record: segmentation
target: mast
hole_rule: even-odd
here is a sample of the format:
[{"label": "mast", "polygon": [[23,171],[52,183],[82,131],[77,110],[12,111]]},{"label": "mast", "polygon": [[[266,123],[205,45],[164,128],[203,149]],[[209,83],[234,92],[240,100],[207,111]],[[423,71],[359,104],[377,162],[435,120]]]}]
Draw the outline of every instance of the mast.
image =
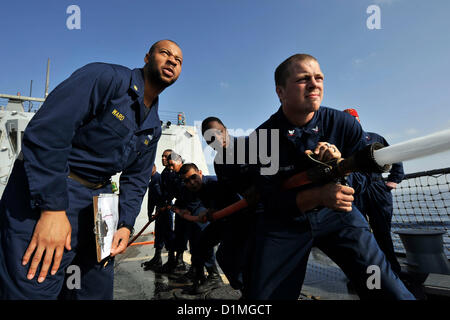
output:
[{"label": "mast", "polygon": [[44,99],[47,98],[48,94],[49,80],[49,72],[50,58],[48,58],[47,69],[46,75],[46,79],[45,92]]}]

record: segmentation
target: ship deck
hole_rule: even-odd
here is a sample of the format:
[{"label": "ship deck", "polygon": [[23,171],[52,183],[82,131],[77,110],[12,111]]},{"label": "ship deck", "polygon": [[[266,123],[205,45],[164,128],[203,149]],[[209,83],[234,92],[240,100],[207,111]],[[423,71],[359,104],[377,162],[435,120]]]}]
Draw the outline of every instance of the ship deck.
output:
[{"label": "ship deck", "polygon": [[[115,261],[114,300],[239,300],[241,296],[240,291],[233,289],[220,269],[224,285],[219,288],[200,295],[193,295],[188,291],[192,283],[181,283],[176,280],[181,274],[170,275],[156,272],[151,270],[143,271],[142,263],[152,258],[154,254],[153,244],[130,246],[125,253],[118,256]],[[352,289],[347,277],[339,267],[319,249],[313,248],[309,257],[307,269],[299,300],[359,300],[358,296]],[[450,287],[449,283],[450,276],[430,274],[430,283],[427,287],[428,280],[420,279],[418,283],[413,276],[409,278],[415,281],[406,283],[409,290],[420,300],[450,300]],[[153,240],[153,235],[149,233],[141,236],[138,241],[145,243]],[[408,269],[405,255],[399,255],[398,259],[404,271]],[[187,267],[190,263],[190,255],[187,250],[183,256]],[[167,260],[168,253],[163,249],[162,258],[164,264]]]},{"label": "ship deck", "polygon": [[[121,300],[200,300],[204,299],[211,300],[238,300],[241,296],[240,292],[230,286],[225,276],[221,273],[224,285],[220,288],[201,295],[190,295],[188,288],[192,284],[178,283],[175,276],[155,272],[151,270],[144,271],[141,264],[153,257],[154,249],[152,244],[129,247],[126,252],[116,258],[115,265],[114,299]],[[307,271],[299,300],[358,300],[358,296],[347,287],[348,279],[337,265],[318,249],[313,248],[308,263]],[[139,242],[149,241],[153,238],[151,234],[140,236]],[[187,250],[184,255],[185,264],[190,265],[190,255]],[[163,264],[167,259],[167,252],[163,251]]]}]

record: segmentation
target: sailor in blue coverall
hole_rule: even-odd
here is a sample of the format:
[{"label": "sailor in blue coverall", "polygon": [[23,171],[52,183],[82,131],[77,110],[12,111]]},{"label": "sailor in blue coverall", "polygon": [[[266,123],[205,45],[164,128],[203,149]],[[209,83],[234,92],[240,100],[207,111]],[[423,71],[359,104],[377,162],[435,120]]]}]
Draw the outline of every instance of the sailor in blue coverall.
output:
[{"label": "sailor in blue coverall", "polygon": [[[223,188],[229,192],[237,193],[241,197],[247,196],[252,193],[257,176],[249,162],[249,141],[248,137],[234,137],[229,134],[227,129],[221,120],[216,117],[208,117],[202,121],[202,134],[205,140],[217,153],[214,160],[214,168],[218,181]],[[225,274],[232,287],[241,291],[244,298],[246,295],[245,291],[248,275],[252,272],[249,269],[249,257],[253,247],[255,219],[257,214],[261,211],[261,206],[252,205],[248,208],[241,210],[228,219],[225,223],[221,223],[217,236],[221,238],[221,243],[216,253],[217,262]]]},{"label": "sailor in blue coverall", "polygon": [[[142,264],[145,270],[159,270],[162,266],[161,252],[164,245],[169,252],[173,252],[174,242],[175,239],[173,223],[174,225],[174,213],[169,210],[159,210],[172,202],[166,203],[165,197],[163,193],[163,189],[162,176],[165,175],[168,170],[168,162],[167,158],[173,150],[167,149],[162,152],[162,164],[164,168],[161,174],[157,177],[154,186],[151,180],[149,188],[148,209],[149,216],[152,213],[155,207],[157,216],[154,227],[155,237],[155,242],[154,246],[155,250],[154,256],[148,261]],[[151,193],[157,193],[153,200],[150,196]],[[151,187],[153,191],[150,192]]]},{"label": "sailor in blue coverall", "polygon": [[162,266],[162,262],[161,253],[164,246],[169,250],[173,246],[174,236],[172,230],[173,218],[170,211],[159,211],[165,204],[161,186],[161,174],[156,171],[156,167],[154,164],[151,180],[148,187],[148,203],[147,207],[149,219],[151,219],[153,214],[157,215],[156,217],[154,229],[155,235],[154,247],[155,251],[154,257],[150,260],[143,264],[145,270],[156,270]]},{"label": "sailor in blue coverall", "polygon": [[[93,229],[93,211],[92,198],[99,193],[112,193],[110,177],[120,171],[119,224],[113,240],[111,256],[115,256],[125,250],[149,180],[161,131],[158,109],[158,95],[167,87],[176,81],[181,71],[182,51],[174,41],[162,40],[154,44],[146,55],[144,68],[131,70],[123,66],[101,63],[89,64],[79,69],[54,89],[28,125],[23,138],[22,152],[16,162],[0,203],[0,299],[54,299],[59,298],[98,299],[113,299],[114,260],[106,265],[97,263],[95,240]],[[76,265],[80,271],[80,288],[66,286],[66,268],[70,265]]]},{"label": "sailor in blue coverall", "polygon": [[[222,247],[222,240],[229,235],[234,237],[236,234],[229,221],[235,216],[241,214],[237,212],[231,216],[223,218],[217,221],[202,223],[195,223],[192,227],[192,236],[190,239],[192,259],[192,264],[194,268],[194,277],[193,292],[197,294],[202,293],[218,287],[223,283],[216,265],[214,251],[214,247],[220,243]],[[185,187],[190,195],[194,202],[187,202],[186,207],[193,216],[201,216],[205,215],[207,210],[220,210],[240,200],[238,194],[234,192],[225,184],[218,182],[216,176],[209,176],[203,175],[196,165],[192,163],[187,163],[182,166],[180,170],[180,174],[183,179]],[[204,279],[204,266],[208,273],[208,277]],[[231,262],[237,257],[230,256]]]},{"label": "sailor in blue coverall", "polygon": [[[178,173],[184,161],[180,155],[173,151],[168,157],[168,165],[165,170],[163,170],[161,178],[162,180],[162,192],[166,205],[171,204],[174,199],[176,198],[175,205],[179,207],[184,207],[183,190],[184,187],[180,175]],[[175,216],[173,245],[169,249],[168,261],[163,265],[159,272],[166,273],[182,272],[187,270],[183,259],[184,251],[187,250],[187,244],[190,233],[189,222],[176,215]]]},{"label": "sailor in blue coverall", "polygon": [[[355,198],[354,204],[359,210],[365,214],[378,244],[386,256],[394,272],[399,276],[401,272],[401,267],[395,254],[391,233],[391,224],[393,212],[393,202],[391,190],[396,188],[397,184],[401,182],[404,176],[404,172],[402,163],[393,163],[385,182],[380,173],[373,173],[369,174],[359,173],[352,173],[349,177],[348,181],[349,185],[358,184],[354,188],[359,189]],[[386,146],[390,145],[383,137],[376,133],[370,132],[364,132],[363,137],[364,141],[367,145],[378,142]],[[354,115],[358,121],[360,121],[356,110],[347,108],[344,112]]]},{"label": "sailor in blue coverall", "polygon": [[[278,155],[277,159],[266,165],[261,165],[259,189],[264,206],[264,214],[259,216],[249,292],[249,299],[298,299],[304,279],[309,254],[312,247],[316,246],[338,264],[355,286],[356,290],[361,299],[415,299],[392,269],[369,229],[367,222],[362,215],[352,204],[354,189],[334,182],[310,185],[281,191],[281,184],[286,178],[311,166],[304,152],[310,149],[320,161],[327,161],[341,157],[347,157],[364,147],[361,125],[352,117],[340,111],[320,106],[323,96],[323,74],[316,59],[309,55],[299,54],[286,59],[275,71],[276,91],[281,102],[280,109],[255,131],[260,140],[272,154]],[[373,266],[379,270],[380,285],[374,288],[371,276]]]},{"label": "sailor in blue coverall", "polygon": [[[367,189],[360,196],[356,197],[354,204],[358,208],[368,217],[370,226],[377,241],[381,249],[382,249],[391,265],[392,269],[400,276],[401,267],[395,254],[391,234],[391,226],[393,211],[393,200],[391,191],[401,182],[404,176],[404,172],[402,163],[394,163],[387,178],[386,183],[383,179],[381,174],[373,172],[370,176],[370,184],[367,185]],[[365,138],[367,144],[371,144],[375,142],[379,142],[386,146],[389,145],[383,137],[375,133],[370,132],[366,132]]]}]

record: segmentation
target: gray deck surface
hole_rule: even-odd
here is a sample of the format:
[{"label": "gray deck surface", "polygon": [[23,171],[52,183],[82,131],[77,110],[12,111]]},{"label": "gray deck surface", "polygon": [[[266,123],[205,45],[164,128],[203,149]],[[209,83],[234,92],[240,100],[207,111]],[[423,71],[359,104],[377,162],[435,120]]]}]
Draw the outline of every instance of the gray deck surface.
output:
[{"label": "gray deck surface", "polygon": [[[215,299],[237,300],[241,296],[240,292],[231,288],[226,278],[223,274],[224,286],[201,295],[193,295],[188,292],[189,284],[177,283],[176,277],[158,273],[150,270],[144,271],[140,264],[153,258],[154,251],[153,245],[130,246],[126,252],[116,258],[115,265],[114,299],[119,300],[159,300],[182,299],[186,300]],[[354,300],[358,299],[357,295],[348,292],[347,285],[347,276],[326,256],[319,250],[314,248],[309,258],[307,271],[299,300]],[[139,241],[147,241],[152,240],[152,235],[140,236]],[[190,254],[186,251],[184,257],[185,263],[190,264]],[[163,264],[167,259],[167,253],[163,252]]]}]

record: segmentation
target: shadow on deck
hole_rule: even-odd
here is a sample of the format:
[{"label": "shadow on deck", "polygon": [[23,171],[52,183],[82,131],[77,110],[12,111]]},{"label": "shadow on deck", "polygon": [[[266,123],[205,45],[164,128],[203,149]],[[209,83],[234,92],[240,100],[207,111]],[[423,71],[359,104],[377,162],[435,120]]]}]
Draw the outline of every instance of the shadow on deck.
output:
[{"label": "shadow on deck", "polygon": [[[158,273],[150,270],[144,271],[141,264],[153,257],[154,252],[153,245],[131,246],[124,254],[116,258],[115,265],[114,299],[119,300],[200,300],[204,299],[211,300],[238,300],[241,296],[240,291],[232,289],[223,273],[224,286],[200,295],[189,294],[189,288],[192,283],[179,283],[176,276]],[[348,291],[347,284],[348,280],[344,273],[325,255],[319,250],[314,248],[309,258],[307,272],[299,300],[357,300],[358,296]],[[184,259],[186,263],[190,264],[190,255],[185,251]],[[167,253],[163,253],[163,262],[167,261]],[[149,240],[149,236],[143,236],[142,241]]]}]

